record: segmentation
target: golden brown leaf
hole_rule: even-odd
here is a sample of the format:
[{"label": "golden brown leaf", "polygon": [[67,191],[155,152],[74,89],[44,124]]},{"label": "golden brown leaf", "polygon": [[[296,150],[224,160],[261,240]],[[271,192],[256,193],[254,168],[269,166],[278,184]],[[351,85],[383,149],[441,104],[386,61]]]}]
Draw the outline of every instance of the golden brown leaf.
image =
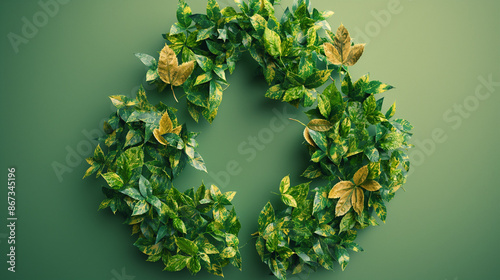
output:
[{"label": "golden brown leaf", "polygon": [[351,39],[350,35],[348,31],[344,26],[342,23],[337,30],[334,42],[334,46],[337,50],[340,56],[340,59],[344,64],[347,59],[349,55],[351,47]]},{"label": "golden brown leaf", "polygon": [[351,201],[351,197],[353,194],[353,189],[351,189],[351,190],[344,193],[337,203],[335,211],[335,215],[337,216],[341,216],[344,215],[351,209],[352,205]]},{"label": "golden brown leaf", "polygon": [[362,189],[358,187],[356,187],[353,192],[353,194],[351,198],[351,202],[353,206],[353,208],[356,212],[360,216],[364,208],[364,194]]},{"label": "golden brown leaf", "polygon": [[354,175],[353,180],[355,184],[359,186],[360,185],[364,183],[369,173],[368,166],[364,166],[358,170]]},{"label": "golden brown leaf", "polygon": [[342,61],[340,59],[341,57],[339,53],[335,47],[332,44],[328,43],[324,43],[323,48],[324,46],[325,55],[330,62],[335,65],[341,65],[342,63]]},{"label": "golden brown leaf", "polygon": [[323,132],[330,130],[333,126],[328,120],[322,119],[314,119],[310,121],[307,126],[308,128],[316,131]]},{"label": "golden brown leaf", "polygon": [[153,130],[153,134],[158,142],[164,145],[168,145],[168,142],[164,139],[163,135],[167,133],[172,133],[179,134],[182,128],[182,126],[177,126],[174,130],[173,125],[173,124],[168,114],[168,111],[165,111],[161,118],[159,128]]},{"label": "golden brown leaf", "polygon": [[328,43],[324,43],[323,46],[325,53],[325,55],[330,62],[335,65],[341,65],[352,66],[358,61],[362,54],[364,50],[364,44],[357,44],[351,47],[351,38],[349,33],[347,29],[342,25],[337,29],[337,31],[333,44]]},{"label": "golden brown leaf", "polygon": [[345,65],[350,66],[352,66],[357,63],[357,62],[363,53],[365,45],[366,44],[357,44],[352,47],[348,57],[345,63]]},{"label": "golden brown leaf", "polygon": [[190,61],[182,64],[179,67],[177,57],[174,51],[166,44],[164,48],[160,51],[160,57],[158,63],[158,73],[161,80],[167,84],[170,84],[175,100],[178,101],[173,90],[173,86],[179,86],[183,84],[191,74],[194,69],[194,61]]},{"label": "golden brown leaf", "polygon": [[182,127],[183,126],[178,126],[172,130],[172,133],[179,135],[181,131]]},{"label": "golden brown leaf", "polygon": [[309,128],[306,127],[304,130],[303,135],[305,139],[311,146],[316,147],[316,146],[309,133]]},{"label": "golden brown leaf", "polygon": [[352,182],[348,181],[341,181],[338,183],[330,190],[328,198],[339,198],[346,192],[350,190],[354,187],[354,184]]},{"label": "golden brown leaf", "polygon": [[377,191],[382,187],[377,181],[373,180],[366,180],[365,182],[360,185],[360,186],[369,191]]}]

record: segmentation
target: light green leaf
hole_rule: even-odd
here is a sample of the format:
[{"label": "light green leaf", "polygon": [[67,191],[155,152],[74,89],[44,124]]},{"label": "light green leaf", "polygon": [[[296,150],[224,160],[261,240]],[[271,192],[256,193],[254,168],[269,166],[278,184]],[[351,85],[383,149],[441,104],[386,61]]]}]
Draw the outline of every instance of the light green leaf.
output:
[{"label": "light green leaf", "polygon": [[175,240],[175,242],[177,246],[181,251],[190,255],[193,256],[197,255],[199,251],[198,247],[194,242],[183,237],[176,237]]},{"label": "light green leaf", "polygon": [[120,176],[118,174],[111,172],[107,172],[109,173],[102,174],[102,176],[106,181],[111,188],[116,189],[120,189],[122,186],[123,188],[124,183]]},{"label": "light green leaf", "polygon": [[144,200],[140,200],[136,202],[134,206],[132,216],[140,215],[145,213],[149,211],[150,207],[148,203]]}]

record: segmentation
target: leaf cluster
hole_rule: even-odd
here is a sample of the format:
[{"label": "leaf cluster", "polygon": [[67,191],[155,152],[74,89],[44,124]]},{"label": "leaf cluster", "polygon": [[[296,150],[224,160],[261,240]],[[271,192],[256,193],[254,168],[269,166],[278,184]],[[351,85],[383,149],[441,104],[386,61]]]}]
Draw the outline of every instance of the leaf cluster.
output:
[{"label": "leaf cluster", "polygon": [[117,109],[104,124],[106,136],[100,140],[104,143],[103,150],[99,144],[91,157],[86,160],[91,166],[85,174],[84,178],[93,174],[104,178],[108,185],[102,189],[107,198],[100,204],[99,209],[110,208],[112,212],[122,214],[126,219],[125,223],[132,226],[132,234],[137,234],[138,238],[134,245],[142,252],[148,256],[148,261],[163,261],[166,271],[178,271],[186,268],[194,274],[200,271],[202,267],[212,274],[223,276],[222,268],[230,263],[241,269],[238,234],[241,226],[231,202],[236,192],[223,193],[213,184],[209,189],[203,185],[181,192],[173,186],[173,179],[177,177],[188,163],[195,168],[207,172],[202,158],[197,151],[196,133],[189,132],[185,125],[178,124],[174,109],[161,103],[153,107],[148,101],[142,87],[134,100],[123,96],[110,96],[111,100]]}]

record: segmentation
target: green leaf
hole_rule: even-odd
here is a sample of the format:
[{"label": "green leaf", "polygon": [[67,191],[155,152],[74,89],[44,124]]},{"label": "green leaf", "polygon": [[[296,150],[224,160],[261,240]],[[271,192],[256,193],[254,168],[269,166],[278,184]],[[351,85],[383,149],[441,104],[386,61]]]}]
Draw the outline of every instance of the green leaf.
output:
[{"label": "green leaf", "polygon": [[267,27],[267,23],[265,19],[259,14],[256,14],[251,17],[250,16],[250,21],[253,27],[257,32],[257,34],[262,37]]},{"label": "green leaf", "polygon": [[209,58],[205,56],[195,54],[196,61],[197,63],[204,72],[208,72],[212,71],[213,67],[213,61]]},{"label": "green leaf", "polygon": [[262,233],[267,226],[271,223],[275,221],[275,213],[271,203],[269,201],[261,211],[258,218],[258,231]]},{"label": "green leaf", "polygon": [[287,192],[290,186],[290,178],[291,177],[287,176],[283,178],[280,183],[280,193],[282,193],[282,194]]},{"label": "green leaf", "polygon": [[180,255],[175,255],[168,258],[168,262],[165,268],[165,270],[172,271],[179,271],[183,269],[187,264],[190,259],[191,258],[186,256]]},{"label": "green leaf", "polygon": [[141,175],[139,181],[139,188],[140,192],[143,197],[147,197],[151,196],[153,191],[150,183],[145,177]]},{"label": "green leaf", "polygon": [[328,86],[327,86],[323,92],[323,96],[324,94],[330,102],[331,110],[331,112],[329,120],[331,123],[335,123],[339,121],[343,115],[345,106],[342,95],[339,91],[335,85],[335,83],[333,83]]},{"label": "green leaf", "polygon": [[189,269],[192,274],[194,274],[198,273],[201,269],[201,265],[198,257],[195,256],[190,258],[187,264],[187,268]]},{"label": "green leaf", "polygon": [[188,157],[190,165],[194,167],[196,169],[202,171],[207,172],[206,165],[205,167],[204,161],[200,154],[191,147],[188,145],[186,145],[185,150],[186,154]]},{"label": "green leaf", "polygon": [[294,197],[288,194],[281,194],[281,199],[285,205],[293,207],[297,207],[297,203],[294,198]]},{"label": "green leaf", "polygon": [[287,102],[291,102],[291,101],[299,99],[303,97],[305,93],[305,89],[303,85],[302,86],[298,86],[287,89],[283,98],[284,101]]},{"label": "green leaf", "polygon": [[309,133],[312,139],[319,149],[323,151],[324,152],[326,152],[327,148],[327,141],[326,137],[324,133],[312,130],[309,130]]},{"label": "green leaf", "polygon": [[277,100],[281,100],[284,94],[285,94],[285,90],[282,89],[280,84],[278,84],[273,86],[268,89],[265,95],[265,97]]},{"label": "green leaf", "polygon": [[325,118],[329,118],[331,110],[331,104],[329,99],[328,96],[321,94],[319,95],[318,96],[318,107],[320,111],[320,112]]},{"label": "green leaf", "polygon": [[352,212],[347,213],[342,219],[340,223],[340,229],[339,233],[343,232],[344,231],[349,230],[353,228],[356,222],[355,216],[354,212],[350,211]]},{"label": "green leaf", "polygon": [[99,206],[98,210],[106,209],[106,208],[110,206],[110,205],[113,201],[114,200],[109,198],[104,200],[103,200]]},{"label": "green leaf", "polygon": [[375,94],[382,93],[389,90],[394,88],[393,86],[385,84],[379,81],[370,81],[363,89],[365,93],[370,94]]},{"label": "green leaf", "polygon": [[404,137],[401,133],[395,132],[391,132],[387,134],[380,140],[381,144],[380,145],[382,149],[389,151],[389,150],[393,150],[398,148],[402,145],[404,141]]},{"label": "green leaf", "polygon": [[152,68],[156,66],[157,64],[156,59],[153,57],[147,54],[140,53],[136,53],[135,56],[139,58],[144,65],[150,68]]},{"label": "green leaf", "polygon": [[328,237],[333,236],[335,235],[335,231],[330,225],[326,224],[322,224],[316,229],[315,234],[317,234],[324,237]]},{"label": "green leaf", "polygon": [[312,75],[315,69],[315,65],[314,65],[311,57],[306,57],[306,55],[302,55],[299,62],[298,76],[305,80],[311,75]]},{"label": "green leaf", "polygon": [[106,181],[111,188],[114,189],[119,189],[123,187],[124,183],[120,176],[118,174],[111,172],[107,172],[109,173],[102,174],[102,176]]},{"label": "green leaf", "polygon": [[202,248],[205,253],[210,255],[215,254],[219,254],[219,250],[212,244],[207,241],[207,242],[204,243]]},{"label": "green leaf", "polygon": [[220,257],[225,258],[231,258],[235,256],[237,252],[235,248],[231,247],[225,247],[221,253],[220,252]]},{"label": "green leaf", "polygon": [[222,85],[219,81],[215,80],[211,80],[210,82],[209,93],[209,110],[213,111],[217,109],[221,103],[223,95],[223,90]]},{"label": "green leaf", "polygon": [[187,231],[186,227],[184,223],[181,219],[177,218],[176,217],[173,221],[174,228],[178,231],[183,233],[186,234],[187,232]]},{"label": "green leaf", "polygon": [[183,237],[175,237],[175,242],[178,247],[181,251],[190,255],[193,256],[197,255],[199,251],[198,247],[194,242]]},{"label": "green leaf", "polygon": [[306,168],[306,169],[302,174],[301,176],[310,179],[314,179],[320,177],[322,174],[321,170],[317,168],[313,165],[311,165]]},{"label": "green leaf", "polygon": [[179,0],[177,12],[176,16],[179,23],[182,27],[187,28],[191,25],[192,20],[190,16],[192,15],[192,12],[190,7],[186,4],[184,0]]},{"label": "green leaf", "polygon": [[214,0],[208,0],[207,5],[207,14],[208,18],[214,22],[216,22],[221,18],[221,14],[219,4]]},{"label": "green leaf", "polygon": [[366,146],[364,150],[365,155],[366,155],[371,162],[376,162],[380,159],[379,152],[374,146]]},{"label": "green leaf", "polygon": [[136,145],[142,142],[143,140],[143,139],[140,132],[136,130],[130,129],[132,130],[129,130],[126,136],[125,148],[127,147]]},{"label": "green leaf", "polygon": [[393,104],[386,113],[385,116],[387,120],[388,118],[388,120],[393,117],[396,112],[396,102],[393,103]]},{"label": "green leaf", "polygon": [[120,192],[136,200],[143,200],[146,198],[144,197],[143,197],[137,189],[132,187],[133,188],[129,188],[121,190]]},{"label": "green leaf", "polygon": [[341,266],[342,270],[345,270],[346,266],[347,266],[350,259],[349,254],[345,248],[339,245],[335,245],[334,250],[335,256],[338,262]]},{"label": "green leaf", "polygon": [[316,88],[321,86],[327,82],[330,77],[333,70],[319,70],[321,71],[316,71],[306,79],[305,84],[306,88]]},{"label": "green leaf", "polygon": [[136,202],[134,206],[132,216],[140,215],[145,213],[149,211],[150,207],[148,203],[144,200],[140,200]]},{"label": "green leaf", "polygon": [[196,80],[194,86],[199,85],[210,81],[211,79],[212,81],[212,72],[207,72],[198,76]]},{"label": "green leaf", "polygon": [[270,267],[272,272],[278,279],[283,280],[285,279],[286,275],[286,271],[285,267],[282,262],[276,259],[272,259],[271,261],[271,265]]},{"label": "green leaf", "polygon": [[322,191],[318,190],[315,194],[313,204],[313,214],[318,212],[324,209],[328,206],[329,202],[328,195],[328,191],[326,190]]},{"label": "green leaf", "polygon": [[264,33],[264,45],[266,50],[271,56],[276,57],[280,56],[281,54],[281,39],[279,35],[274,31],[266,27]]}]

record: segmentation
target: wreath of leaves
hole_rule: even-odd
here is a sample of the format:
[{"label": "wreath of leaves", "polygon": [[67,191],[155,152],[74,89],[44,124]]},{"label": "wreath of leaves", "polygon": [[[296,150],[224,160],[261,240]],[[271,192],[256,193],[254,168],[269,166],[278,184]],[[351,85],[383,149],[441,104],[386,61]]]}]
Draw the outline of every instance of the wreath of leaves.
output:
[{"label": "wreath of leaves", "polygon": [[[169,42],[161,51],[158,59],[146,54],[135,54],[149,68],[145,79],[162,91],[169,85],[173,93],[175,87],[182,86],[187,100],[187,111],[197,123],[202,115],[210,124],[216,116],[227,86],[226,73],[231,73],[246,50],[259,65],[269,88],[264,96],[309,109],[305,113],[310,120],[303,132],[311,163],[303,173],[302,177],[327,183],[310,191],[310,183],[291,186],[289,177],[284,177],[279,186],[282,205],[275,209],[271,203],[267,203],[258,217],[258,230],[255,234],[257,252],[278,279],[286,279],[287,273],[298,273],[323,267],[332,271],[337,261],[344,270],[349,261],[348,250],[363,251],[355,241],[358,229],[377,225],[376,217],[385,222],[387,213],[385,204],[405,182],[410,163],[407,154],[412,127],[405,119],[394,119],[396,104],[392,105],[386,113],[382,113],[383,99],[375,96],[394,87],[378,81],[370,81],[368,74],[353,82],[347,69],[359,60],[364,50],[364,44],[353,44],[347,29],[342,24],[334,34],[326,20],[334,12],[314,10],[308,0],[296,0],[291,8],[286,8],[280,20],[275,15],[276,0],[235,0],[240,12],[231,7],[220,8],[215,0],[208,0],[206,14],[194,14],[184,0],[179,0],[176,22],[164,37]],[[107,197],[98,209],[109,208],[114,212],[123,214],[138,238],[134,245],[148,256],[148,261],[164,261],[166,271],[179,271],[186,267],[194,274],[204,268],[211,273],[222,276],[222,268],[230,263],[241,269],[238,234],[241,227],[231,201],[236,192],[223,193],[214,185],[181,192],[172,184],[187,164],[206,173],[204,161],[197,151],[196,134],[177,122],[176,109],[161,103],[153,106],[148,101],[142,86],[134,100],[121,95],[110,97],[117,110],[105,124],[104,150],[98,144],[93,157],[86,159],[91,166],[83,178],[95,173],[105,179],[108,185],[102,189]]]}]

